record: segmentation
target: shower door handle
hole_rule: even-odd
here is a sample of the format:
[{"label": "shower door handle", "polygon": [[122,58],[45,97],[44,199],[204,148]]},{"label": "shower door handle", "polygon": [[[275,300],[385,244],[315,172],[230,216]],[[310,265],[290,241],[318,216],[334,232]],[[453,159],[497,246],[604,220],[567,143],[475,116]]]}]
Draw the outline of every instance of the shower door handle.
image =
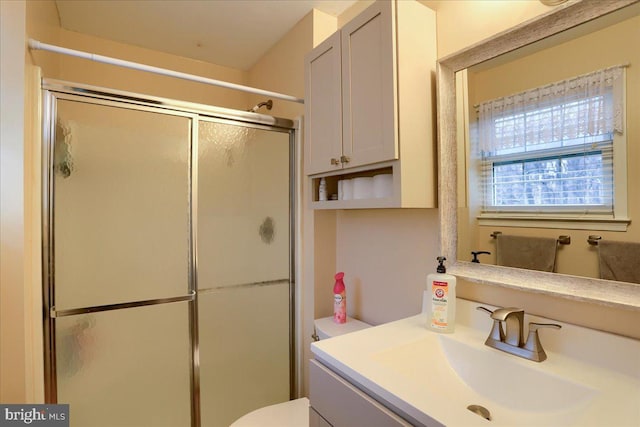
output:
[{"label": "shower door handle", "polygon": [[55,306],[52,306],[49,311],[49,316],[54,319],[57,318],[82,314],[87,314],[122,309],[155,305],[177,302],[187,302],[195,300],[195,291],[190,291],[189,294],[180,296],[146,300],[142,300],[122,303],[118,303],[103,305],[69,309],[58,310]]}]

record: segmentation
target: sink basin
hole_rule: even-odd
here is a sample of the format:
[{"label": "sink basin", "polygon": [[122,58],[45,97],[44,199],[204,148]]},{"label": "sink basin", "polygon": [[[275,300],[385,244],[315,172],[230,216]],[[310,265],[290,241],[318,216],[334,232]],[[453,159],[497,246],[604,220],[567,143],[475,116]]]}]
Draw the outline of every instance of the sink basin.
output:
[{"label": "sink basin", "polygon": [[[477,304],[458,299],[457,313],[459,317],[454,334],[438,334],[427,329],[424,314],[312,344],[312,351],[317,359],[415,425],[514,426],[520,425],[587,426],[635,426],[640,425],[640,341],[564,324],[561,331],[545,334],[540,338],[550,357],[540,364],[483,345],[491,327],[491,319],[475,310]],[[468,406],[485,408],[491,415],[490,422]],[[528,321],[549,321],[529,316]]]},{"label": "sink basin", "polygon": [[439,340],[443,347],[445,355],[451,366],[461,380],[476,392],[497,403],[515,410],[532,411],[554,411],[587,403],[597,393],[594,389],[530,366],[530,361],[520,361],[507,354],[497,354],[489,348],[485,351],[441,335]]},{"label": "sink basin", "polygon": [[[372,359],[408,379],[421,378],[433,384],[442,382],[444,385],[441,391],[451,393],[456,396],[466,396],[469,404],[483,403],[493,413],[498,405],[514,411],[545,412],[563,410],[585,404],[598,393],[592,388],[527,365],[535,362],[519,359],[511,355],[501,353],[489,348],[477,347],[445,335],[436,335],[374,354]],[[423,362],[416,365],[415,360]]]}]

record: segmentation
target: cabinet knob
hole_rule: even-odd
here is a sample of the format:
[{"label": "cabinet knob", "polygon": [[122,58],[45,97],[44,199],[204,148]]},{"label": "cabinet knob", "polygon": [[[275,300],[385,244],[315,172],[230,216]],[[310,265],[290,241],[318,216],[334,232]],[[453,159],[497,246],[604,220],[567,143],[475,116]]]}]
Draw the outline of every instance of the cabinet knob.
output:
[{"label": "cabinet knob", "polygon": [[331,165],[340,165],[340,159],[335,158],[331,158]]},{"label": "cabinet knob", "polygon": [[349,163],[350,159],[349,157],[342,155],[340,158],[340,162],[343,163]]}]

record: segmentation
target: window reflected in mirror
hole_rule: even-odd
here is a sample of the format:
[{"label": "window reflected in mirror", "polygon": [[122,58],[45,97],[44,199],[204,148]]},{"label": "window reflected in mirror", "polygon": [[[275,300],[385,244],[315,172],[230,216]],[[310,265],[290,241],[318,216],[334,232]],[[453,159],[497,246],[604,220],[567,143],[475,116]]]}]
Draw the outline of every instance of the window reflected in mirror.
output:
[{"label": "window reflected in mirror", "polygon": [[[640,40],[640,6],[637,4],[537,43],[456,73],[458,133],[458,259],[465,261],[476,260],[483,263],[544,270],[542,268],[503,264],[501,260],[514,253],[523,261],[532,259],[551,260],[553,272],[601,279],[608,262],[599,245],[589,243],[589,236],[597,236],[602,241],[621,243],[617,257],[624,251],[640,264],[640,227],[633,223],[640,213],[640,192],[633,190],[633,184],[640,181],[640,113],[640,49],[628,40]],[[615,280],[637,282],[638,278],[621,273]],[[495,236],[511,237],[518,242],[505,246],[507,240]]]}]

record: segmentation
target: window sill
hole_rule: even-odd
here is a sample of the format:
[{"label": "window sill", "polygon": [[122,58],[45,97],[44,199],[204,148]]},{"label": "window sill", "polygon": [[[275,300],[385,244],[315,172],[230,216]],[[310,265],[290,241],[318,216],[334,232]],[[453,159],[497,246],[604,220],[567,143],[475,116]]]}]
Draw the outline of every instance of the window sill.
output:
[{"label": "window sill", "polygon": [[595,217],[589,218],[581,218],[562,216],[515,214],[483,214],[477,217],[479,226],[500,226],[532,228],[571,229],[582,230],[605,231],[615,231],[622,232],[627,231],[627,227],[631,221],[629,218],[599,218]]}]

